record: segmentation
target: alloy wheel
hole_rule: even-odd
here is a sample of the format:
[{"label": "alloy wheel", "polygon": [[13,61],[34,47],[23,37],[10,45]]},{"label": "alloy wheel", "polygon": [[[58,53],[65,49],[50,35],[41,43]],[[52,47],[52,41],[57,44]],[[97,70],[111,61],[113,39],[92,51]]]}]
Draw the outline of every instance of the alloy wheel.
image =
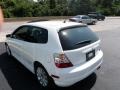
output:
[{"label": "alloy wheel", "polygon": [[37,78],[39,82],[43,87],[47,87],[48,85],[48,79],[47,74],[43,68],[39,67],[38,67],[36,71]]}]

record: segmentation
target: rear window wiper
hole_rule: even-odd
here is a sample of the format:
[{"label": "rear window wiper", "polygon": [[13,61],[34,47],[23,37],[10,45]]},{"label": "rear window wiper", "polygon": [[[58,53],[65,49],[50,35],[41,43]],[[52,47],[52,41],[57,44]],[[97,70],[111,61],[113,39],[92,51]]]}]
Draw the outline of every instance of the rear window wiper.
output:
[{"label": "rear window wiper", "polygon": [[85,40],[83,41],[78,42],[74,45],[84,44],[87,43],[91,43],[91,40]]}]

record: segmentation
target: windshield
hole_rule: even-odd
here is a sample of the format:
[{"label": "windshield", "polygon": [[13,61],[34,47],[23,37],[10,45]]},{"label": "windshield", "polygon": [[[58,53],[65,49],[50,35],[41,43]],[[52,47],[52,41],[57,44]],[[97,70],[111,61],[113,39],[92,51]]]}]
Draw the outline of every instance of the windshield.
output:
[{"label": "windshield", "polygon": [[58,32],[60,40],[63,50],[71,50],[79,48],[90,44],[98,40],[98,38],[88,27],[84,26],[80,27],[82,26],[75,26],[77,27],[72,27],[63,29]]}]

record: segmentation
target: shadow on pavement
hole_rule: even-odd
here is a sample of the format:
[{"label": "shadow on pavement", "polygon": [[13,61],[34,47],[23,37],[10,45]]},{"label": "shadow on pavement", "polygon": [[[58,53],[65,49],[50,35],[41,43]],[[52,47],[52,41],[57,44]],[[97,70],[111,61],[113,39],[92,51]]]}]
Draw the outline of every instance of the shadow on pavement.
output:
[{"label": "shadow on pavement", "polygon": [[[4,47],[5,48],[3,43],[0,43],[0,69],[2,72],[2,73],[7,81],[12,90],[42,90],[42,89],[35,78],[35,76],[22,65],[15,59],[13,57],[9,57],[5,52],[5,51]],[[61,87],[57,87],[51,88],[54,90],[63,89],[63,90],[67,89],[74,90],[90,90],[94,85],[96,81],[97,77],[95,73],[94,73],[85,79],[81,81],[70,87],[63,88]],[[1,80],[0,83],[2,82]]]},{"label": "shadow on pavement", "polygon": [[72,90],[91,90],[91,89],[94,85],[96,81],[97,77],[95,73],[91,74],[90,76],[83,80],[77,83],[70,87],[64,88],[60,88],[63,90],[69,89]]}]

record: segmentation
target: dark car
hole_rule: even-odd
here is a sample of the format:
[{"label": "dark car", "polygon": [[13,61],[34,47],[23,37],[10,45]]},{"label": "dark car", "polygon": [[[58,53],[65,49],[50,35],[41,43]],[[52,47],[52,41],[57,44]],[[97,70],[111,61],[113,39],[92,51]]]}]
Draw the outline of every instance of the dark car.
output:
[{"label": "dark car", "polygon": [[105,20],[105,16],[98,12],[89,12],[88,15],[89,17],[94,18],[98,20]]}]

